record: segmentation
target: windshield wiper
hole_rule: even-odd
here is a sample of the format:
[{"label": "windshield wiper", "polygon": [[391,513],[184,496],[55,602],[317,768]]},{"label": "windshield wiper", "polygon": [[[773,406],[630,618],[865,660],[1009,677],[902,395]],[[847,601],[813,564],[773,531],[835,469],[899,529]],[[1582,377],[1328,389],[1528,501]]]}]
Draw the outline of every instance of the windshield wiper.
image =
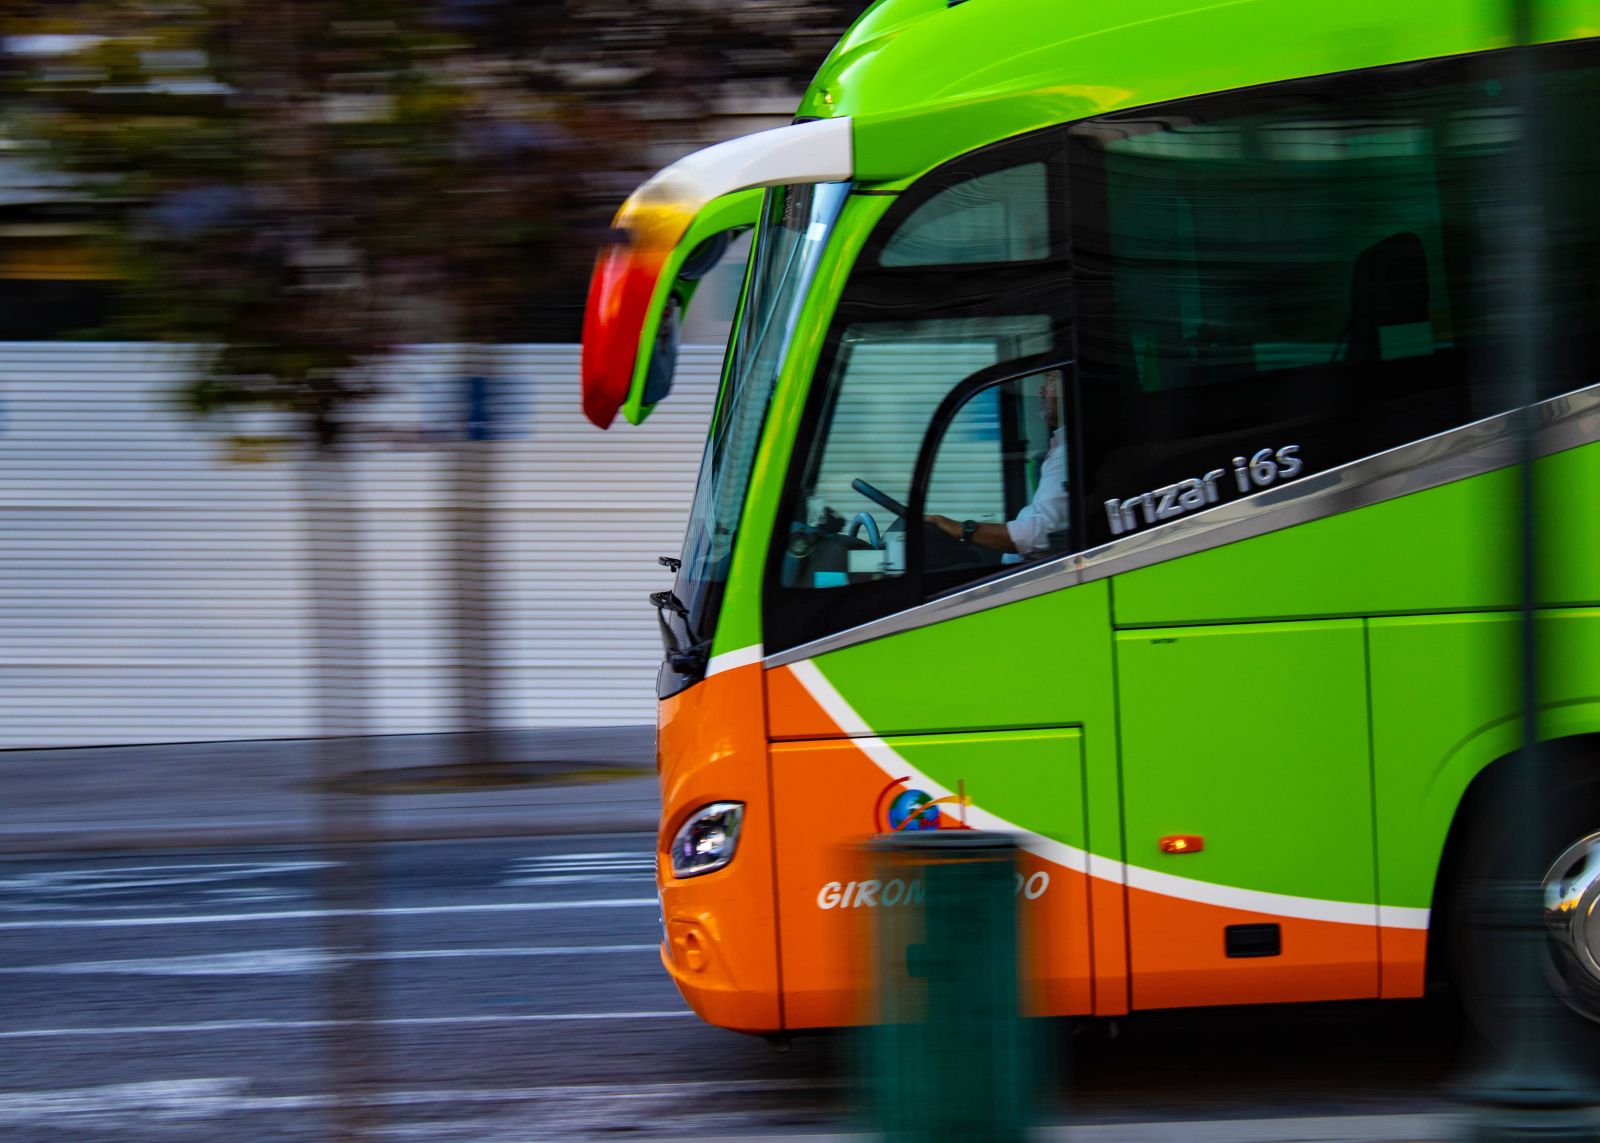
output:
[{"label": "windshield wiper", "polygon": [[687,608],[671,589],[649,593],[649,601],[657,608],[684,618],[686,629],[688,625],[689,612]]},{"label": "windshield wiper", "polygon": [[[681,675],[703,676],[709,660],[711,639],[697,639],[693,630],[688,609],[672,590],[650,593],[649,600],[656,607],[666,650],[666,659],[674,671]],[[679,639],[668,617],[669,614],[679,618],[683,631],[683,640]]]}]

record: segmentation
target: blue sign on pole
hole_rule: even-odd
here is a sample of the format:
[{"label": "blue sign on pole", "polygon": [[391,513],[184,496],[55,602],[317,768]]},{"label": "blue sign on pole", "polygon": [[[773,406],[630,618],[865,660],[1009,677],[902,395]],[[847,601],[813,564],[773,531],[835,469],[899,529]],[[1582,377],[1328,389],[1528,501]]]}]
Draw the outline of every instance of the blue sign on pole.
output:
[{"label": "blue sign on pole", "polygon": [[485,441],[494,439],[492,428],[492,405],[490,399],[490,383],[488,378],[481,376],[473,376],[466,379],[466,399],[465,438],[470,441]]},{"label": "blue sign on pole", "polygon": [[531,410],[531,382],[529,378],[516,376],[477,375],[451,371],[426,376],[420,381],[419,436],[421,440],[434,443],[458,440],[478,442],[516,439],[528,435]]}]

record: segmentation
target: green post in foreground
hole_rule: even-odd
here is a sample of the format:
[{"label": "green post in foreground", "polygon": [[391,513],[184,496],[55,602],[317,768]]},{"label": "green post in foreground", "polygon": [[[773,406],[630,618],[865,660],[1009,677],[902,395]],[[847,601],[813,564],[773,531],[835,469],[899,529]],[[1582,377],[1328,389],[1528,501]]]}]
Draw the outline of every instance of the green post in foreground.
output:
[{"label": "green post in foreground", "polygon": [[1020,1012],[1014,841],[1004,834],[962,830],[927,830],[886,835],[871,843],[878,878],[921,887],[908,906],[877,911],[877,1025],[870,1031],[870,1105],[876,1129],[884,1139],[909,1141],[982,1140],[1004,1143],[1025,1138],[1033,1073]]}]

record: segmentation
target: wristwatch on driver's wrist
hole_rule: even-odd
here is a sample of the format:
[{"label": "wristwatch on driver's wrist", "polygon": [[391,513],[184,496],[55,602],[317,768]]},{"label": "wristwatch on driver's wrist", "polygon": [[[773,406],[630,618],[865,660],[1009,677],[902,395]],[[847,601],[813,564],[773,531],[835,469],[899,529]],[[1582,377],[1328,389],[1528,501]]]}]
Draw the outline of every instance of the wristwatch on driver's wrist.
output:
[{"label": "wristwatch on driver's wrist", "polygon": [[963,522],[961,526],[961,538],[963,542],[971,543],[980,525],[975,520],[969,519]]}]

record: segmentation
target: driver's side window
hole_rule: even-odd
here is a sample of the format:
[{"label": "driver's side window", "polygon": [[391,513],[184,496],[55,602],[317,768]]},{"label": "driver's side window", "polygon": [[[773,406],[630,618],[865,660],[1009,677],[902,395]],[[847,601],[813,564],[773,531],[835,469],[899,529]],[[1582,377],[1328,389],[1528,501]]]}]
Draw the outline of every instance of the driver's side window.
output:
[{"label": "driver's side window", "polygon": [[[871,323],[846,329],[812,451],[796,496],[779,578],[782,587],[825,590],[904,577],[908,568],[909,512],[916,461],[937,412],[961,381],[1004,360],[1044,351],[1051,343],[1051,324],[1044,315]],[[998,386],[962,409],[944,432],[947,443],[933,472],[929,510],[1003,523],[1009,492],[1015,500],[1026,479],[1017,440],[1016,398]],[[936,539],[927,545],[930,557],[938,551],[947,571],[951,555]],[[982,566],[999,566],[1000,552]]]},{"label": "driver's side window", "polygon": [[770,652],[791,648],[914,607],[931,597],[1060,549],[1067,524],[1064,494],[1039,499],[1040,480],[1060,416],[1038,411],[1043,373],[1028,368],[1066,358],[1071,342],[1063,132],[1052,129],[998,143],[952,161],[924,177],[885,212],[841,291],[796,438],[764,590],[763,643]]},{"label": "driver's side window", "polygon": [[933,426],[934,444],[922,507],[927,527],[923,555],[926,593],[934,594],[957,586],[1000,565],[1021,563],[1070,549],[1071,521],[1069,508],[1064,370],[1052,368],[983,385],[966,395],[949,416]]},{"label": "driver's side window", "polygon": [[[828,419],[789,529],[780,583],[834,614],[836,625],[849,626],[1070,547],[1064,371],[1055,367],[1007,377],[970,343],[950,339],[922,346],[938,350],[910,369],[908,341],[872,346],[858,344],[844,359],[847,384],[839,386],[824,414]],[[976,364],[986,366],[953,380],[950,373]]]}]

